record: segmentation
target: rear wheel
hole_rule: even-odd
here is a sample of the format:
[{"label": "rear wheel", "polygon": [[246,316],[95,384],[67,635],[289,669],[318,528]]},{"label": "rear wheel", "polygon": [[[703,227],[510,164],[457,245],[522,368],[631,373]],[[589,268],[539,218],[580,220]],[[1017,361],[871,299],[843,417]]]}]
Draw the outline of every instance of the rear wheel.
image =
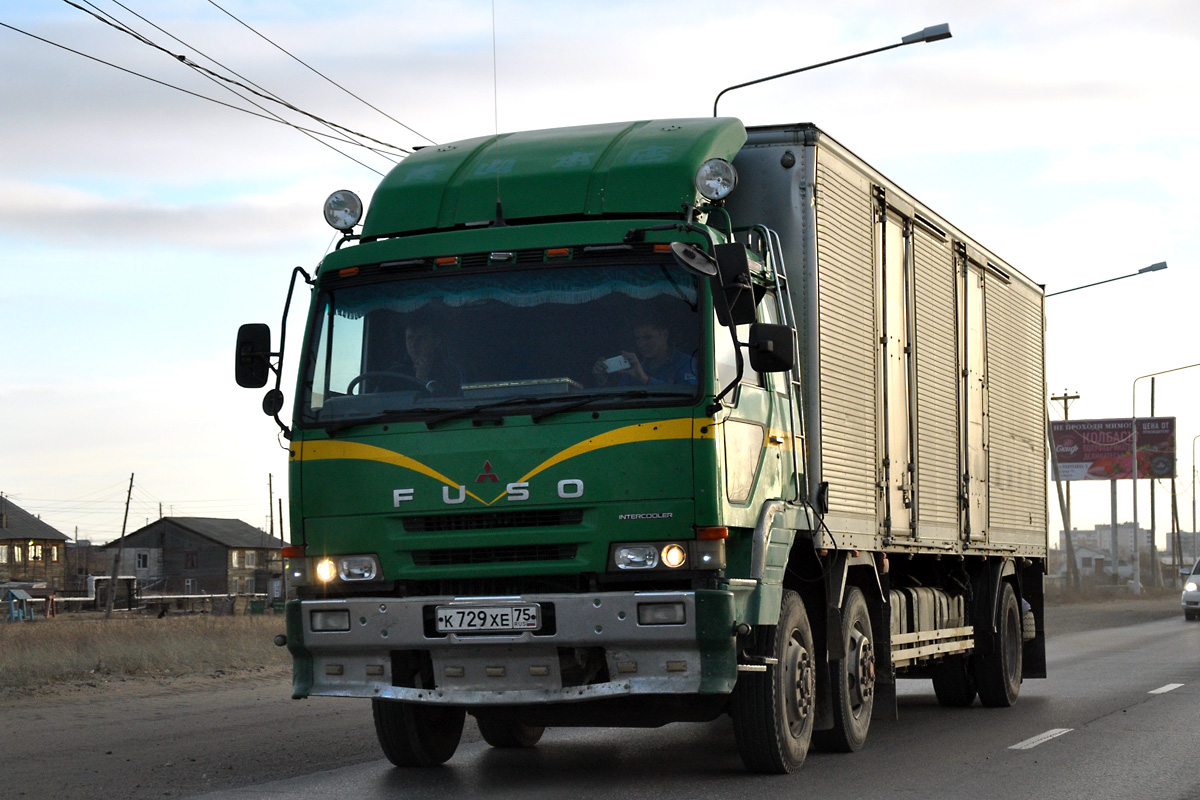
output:
[{"label": "rear wheel", "polygon": [[1189,621],[1193,621],[1197,619],[1197,611],[1190,609],[1184,609],[1185,619]]},{"label": "rear wheel", "polygon": [[756,772],[774,774],[790,773],[800,768],[807,754],[811,738],[814,718],[815,677],[812,632],[802,600],[794,591],[784,591],[778,625],[760,627],[756,632],[752,655],[765,656],[768,661],[765,672],[741,672],[731,700],[731,711],[738,748],[747,769]]},{"label": "rear wheel", "polygon": [[933,686],[939,704],[946,707],[968,707],[974,702],[977,692],[972,667],[967,657],[962,655],[945,657],[933,666],[932,673]]},{"label": "rear wheel", "polygon": [[864,596],[858,588],[852,586],[846,593],[841,616],[842,622],[840,634],[846,658],[829,662],[834,728],[814,733],[814,743],[823,750],[838,752],[853,752],[861,749],[866,740],[873,708],[875,681],[875,662],[872,629]]},{"label": "rear wheel", "polygon": [[498,748],[529,748],[535,746],[543,735],[544,727],[527,725],[509,716],[482,712],[474,715],[482,737],[490,746]]},{"label": "rear wheel", "polygon": [[427,767],[442,764],[452,757],[460,741],[465,719],[465,710],[461,708],[431,706],[372,698],[372,707],[377,736],[383,752],[394,765],[401,767]]},{"label": "rear wheel", "polygon": [[998,645],[992,652],[974,655],[974,675],[977,689],[982,705],[990,707],[1009,707],[1016,702],[1021,682],[1023,642],[1020,608],[1011,584],[1004,583],[1000,592],[998,621],[999,629]]}]

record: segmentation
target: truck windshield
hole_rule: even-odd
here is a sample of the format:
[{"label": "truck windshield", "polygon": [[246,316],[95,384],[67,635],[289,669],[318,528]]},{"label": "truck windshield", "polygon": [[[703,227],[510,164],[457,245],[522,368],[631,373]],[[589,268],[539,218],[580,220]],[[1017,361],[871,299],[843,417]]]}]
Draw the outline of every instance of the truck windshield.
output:
[{"label": "truck windshield", "polygon": [[417,276],[385,282],[362,283],[322,290],[305,357],[300,423],[337,426],[382,418],[443,419],[449,410],[465,417],[475,409],[504,413],[527,406],[552,408],[556,404],[596,407],[690,402],[698,392],[700,325],[696,279],[672,263],[550,268]]}]

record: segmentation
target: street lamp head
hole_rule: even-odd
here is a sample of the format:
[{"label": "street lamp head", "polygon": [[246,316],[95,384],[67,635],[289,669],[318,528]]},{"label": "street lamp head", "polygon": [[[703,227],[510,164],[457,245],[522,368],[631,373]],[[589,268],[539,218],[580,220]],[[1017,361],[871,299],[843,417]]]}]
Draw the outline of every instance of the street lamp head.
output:
[{"label": "street lamp head", "polygon": [[928,27],[918,32],[903,37],[901,41],[881,47],[780,73],[749,81],[725,88],[719,92],[714,100],[713,111],[713,116],[717,117],[717,106],[722,96],[727,92],[826,66],[901,47],[905,45],[922,42],[932,42],[952,37],[948,23],[942,24]]},{"label": "street lamp head", "polygon": [[944,23],[939,25],[927,27],[921,31],[902,37],[901,44],[910,44],[922,42],[928,43],[952,37],[948,23]]},{"label": "street lamp head", "polygon": [[1137,272],[1139,274],[1163,270],[1167,268],[1167,262],[1158,262],[1147,267],[1141,269]]}]

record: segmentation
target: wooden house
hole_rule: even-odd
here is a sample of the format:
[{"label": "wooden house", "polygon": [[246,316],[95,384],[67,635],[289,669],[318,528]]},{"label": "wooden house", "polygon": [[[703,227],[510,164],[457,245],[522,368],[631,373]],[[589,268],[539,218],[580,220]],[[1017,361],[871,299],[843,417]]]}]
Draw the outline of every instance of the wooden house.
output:
[{"label": "wooden house", "polygon": [[120,575],[137,575],[140,594],[169,595],[225,594],[243,595],[264,594],[271,599],[283,596],[281,548],[287,543],[240,520],[187,517],[164,517],[104,546],[111,553],[121,552]]}]

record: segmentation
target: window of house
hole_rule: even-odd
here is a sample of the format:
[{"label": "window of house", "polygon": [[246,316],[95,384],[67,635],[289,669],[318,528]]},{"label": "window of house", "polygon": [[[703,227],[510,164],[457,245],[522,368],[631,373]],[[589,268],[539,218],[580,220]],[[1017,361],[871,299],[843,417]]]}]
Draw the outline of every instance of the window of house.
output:
[{"label": "window of house", "polygon": [[236,550],[231,550],[231,563],[233,568],[240,568],[242,559],[241,558],[241,551],[234,549]]},{"label": "window of house", "polygon": [[1089,569],[1093,567],[1093,557],[1084,557],[1081,559],[1082,563],[1082,567]]},{"label": "window of house", "polygon": [[240,591],[240,579],[235,577],[231,579],[231,591],[234,595],[242,593]]},{"label": "window of house", "polygon": [[246,594],[253,594],[255,590],[254,589],[254,578],[247,578],[244,582],[244,590]]},{"label": "window of house", "polygon": [[254,568],[257,564],[257,551],[245,551],[245,566],[249,568]]},{"label": "window of house", "polygon": [[59,563],[59,546],[50,546],[50,559],[52,563]]},{"label": "window of house", "polygon": [[197,579],[191,578],[187,578],[185,581],[185,594],[196,594],[198,591]]},{"label": "window of house", "polygon": [[22,547],[18,545],[13,545],[13,564],[19,563],[23,561],[23,554]]},{"label": "window of house", "polygon": [[28,549],[28,553],[29,561],[41,561],[43,553],[43,545],[31,544]]},{"label": "window of house", "polygon": [[140,570],[144,570],[149,568],[149,553],[142,551],[136,552],[136,568]]},{"label": "window of house", "polygon": [[0,564],[8,564],[8,545],[0,545]]},{"label": "window of house", "polygon": [[[189,552],[185,554],[185,569],[198,569],[198,552]],[[194,584],[194,580],[190,579]]]}]

